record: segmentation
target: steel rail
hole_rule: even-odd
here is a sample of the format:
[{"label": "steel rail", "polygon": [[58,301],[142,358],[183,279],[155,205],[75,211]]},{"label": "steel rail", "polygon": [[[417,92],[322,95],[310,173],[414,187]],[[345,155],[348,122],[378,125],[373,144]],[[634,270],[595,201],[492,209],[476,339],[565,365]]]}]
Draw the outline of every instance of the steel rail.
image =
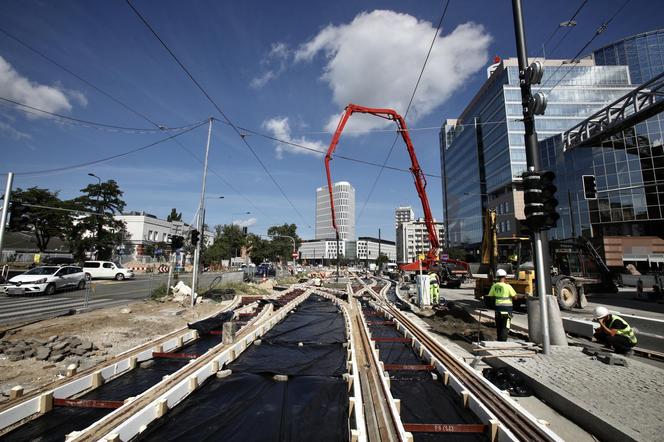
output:
[{"label": "steel rail", "polygon": [[482,379],[478,379],[478,374],[471,368],[465,366],[437,342],[390,303],[375,294],[375,299],[379,301],[381,307],[388,311],[395,318],[415,337],[420,341],[430,353],[448,368],[452,374],[456,376],[472,394],[473,394],[499,418],[501,423],[520,440],[527,441],[555,441],[559,440],[550,435],[539,425],[524,417],[522,411],[506,401],[503,397],[486,385]]}]

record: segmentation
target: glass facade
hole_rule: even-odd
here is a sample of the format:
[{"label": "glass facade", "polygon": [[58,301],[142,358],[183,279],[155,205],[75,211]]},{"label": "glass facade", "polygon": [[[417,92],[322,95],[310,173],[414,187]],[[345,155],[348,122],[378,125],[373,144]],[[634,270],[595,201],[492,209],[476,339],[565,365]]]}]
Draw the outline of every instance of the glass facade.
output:
[{"label": "glass facade", "polygon": [[[543,166],[557,172],[557,180],[560,218],[557,229],[550,232],[550,237],[562,238],[574,235],[592,236],[615,235],[661,235],[664,228],[664,151],[661,143],[664,138],[664,114],[659,114],[622,132],[596,146],[580,148],[563,153],[561,137],[552,137],[540,143]],[[636,35],[597,50],[593,54],[596,65],[627,65],[632,83],[640,84],[661,73],[664,68],[664,29]],[[580,177],[585,174],[596,175],[599,199],[585,201]]]},{"label": "glass facade", "polygon": [[[511,59],[503,62],[493,73],[458,120],[444,126],[440,135],[444,206],[450,244],[454,246],[480,243],[482,234],[482,213],[484,208],[510,207],[509,211],[497,210],[500,229],[504,236],[523,233],[519,220],[522,216],[522,198],[517,194],[522,172],[527,168],[522,117],[517,61]],[[570,128],[588,116],[631,90],[628,69],[623,66],[595,66],[587,60],[582,63],[566,65],[559,61],[546,61],[542,84],[533,88],[534,93],[540,90],[549,96],[545,115],[536,117],[536,127],[540,141]]]}]

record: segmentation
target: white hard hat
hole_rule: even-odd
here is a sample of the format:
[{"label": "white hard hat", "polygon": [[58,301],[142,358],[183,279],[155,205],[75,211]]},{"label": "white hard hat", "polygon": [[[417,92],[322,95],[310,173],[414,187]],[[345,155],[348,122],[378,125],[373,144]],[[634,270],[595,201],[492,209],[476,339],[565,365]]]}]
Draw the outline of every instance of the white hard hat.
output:
[{"label": "white hard hat", "polygon": [[503,269],[498,269],[496,272],[496,276],[500,278],[501,277],[505,277],[507,276],[507,272]]},{"label": "white hard hat", "polygon": [[594,317],[595,319],[599,319],[605,317],[610,314],[609,310],[605,307],[601,306],[595,308],[594,313]]}]

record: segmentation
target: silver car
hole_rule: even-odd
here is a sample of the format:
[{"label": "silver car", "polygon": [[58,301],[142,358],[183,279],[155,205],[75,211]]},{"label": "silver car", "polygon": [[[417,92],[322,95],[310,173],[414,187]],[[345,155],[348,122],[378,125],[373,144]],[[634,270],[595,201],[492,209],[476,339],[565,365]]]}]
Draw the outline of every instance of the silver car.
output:
[{"label": "silver car", "polygon": [[86,279],[85,274],[82,268],[74,266],[41,266],[32,269],[24,273],[10,279],[6,291],[8,295],[25,295],[42,293],[48,295],[53,295],[57,290],[76,289],[84,289],[86,284]]}]

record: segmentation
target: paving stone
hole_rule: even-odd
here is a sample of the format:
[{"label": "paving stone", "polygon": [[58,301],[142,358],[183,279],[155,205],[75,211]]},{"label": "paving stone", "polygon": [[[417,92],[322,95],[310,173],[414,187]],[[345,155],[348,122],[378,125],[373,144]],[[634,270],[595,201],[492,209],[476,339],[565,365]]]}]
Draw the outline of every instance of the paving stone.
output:
[{"label": "paving stone", "polygon": [[54,336],[50,336],[47,341],[51,343],[57,340],[60,337],[57,335],[52,335]]},{"label": "paving stone", "polygon": [[39,347],[36,352],[36,354],[35,358],[38,360],[46,360],[49,356],[51,352],[51,350],[45,347]]},{"label": "paving stone", "polygon": [[83,341],[79,346],[78,344],[78,348],[81,348],[86,351],[91,351],[93,347],[93,344],[89,341]]},{"label": "paving stone", "polygon": [[60,353],[55,353],[57,354],[53,354],[47,359],[51,362],[58,362],[64,359],[65,356],[64,355]]},{"label": "paving stone", "polygon": [[68,342],[60,342],[52,346],[52,350],[57,351],[62,350],[69,345]]},{"label": "paving stone", "polygon": [[532,382],[541,385],[573,406],[587,411],[605,423],[607,429],[611,427],[622,433],[624,437],[620,437],[614,432],[610,439],[620,439],[631,438],[638,441],[646,441],[661,440],[661,436],[664,432],[664,400],[664,378],[662,369],[646,364],[635,359],[612,355],[614,359],[620,358],[628,360],[628,366],[603,363],[594,356],[584,354],[581,348],[551,346],[551,355],[545,356],[540,354],[527,358],[501,358],[499,363],[510,366]]},{"label": "paving stone", "polygon": [[78,347],[71,350],[71,353],[76,355],[81,356],[85,354],[86,352],[87,351],[80,347]]}]

